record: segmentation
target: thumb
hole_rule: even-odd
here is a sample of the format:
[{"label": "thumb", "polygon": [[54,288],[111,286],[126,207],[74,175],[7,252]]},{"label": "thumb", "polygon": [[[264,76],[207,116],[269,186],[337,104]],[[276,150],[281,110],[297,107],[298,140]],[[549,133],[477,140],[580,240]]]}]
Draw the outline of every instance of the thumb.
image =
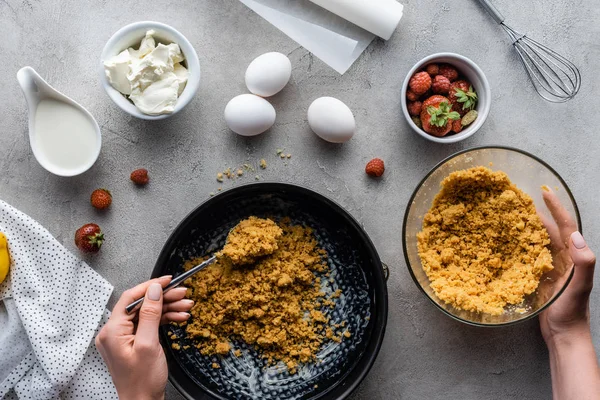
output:
[{"label": "thumb", "polygon": [[575,231],[570,235],[569,252],[574,264],[575,269],[573,278],[569,286],[572,286],[577,292],[582,293],[591,291],[593,284],[593,278],[596,259],[595,255],[587,245],[585,240],[579,231]]},{"label": "thumb", "polygon": [[147,289],[144,300],[138,314],[138,324],[134,344],[135,347],[146,348],[152,348],[159,346],[158,331],[162,314],[163,295],[161,283],[152,283]]}]

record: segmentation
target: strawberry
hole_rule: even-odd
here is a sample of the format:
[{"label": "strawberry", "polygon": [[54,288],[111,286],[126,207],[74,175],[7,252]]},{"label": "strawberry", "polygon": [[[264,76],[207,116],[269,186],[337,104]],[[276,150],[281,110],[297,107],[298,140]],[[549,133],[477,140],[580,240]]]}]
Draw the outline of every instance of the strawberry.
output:
[{"label": "strawberry", "polygon": [[409,87],[412,92],[418,96],[419,96],[427,92],[431,86],[432,82],[431,76],[426,72],[422,71],[417,73],[412,76],[409,82]]},{"label": "strawberry", "polygon": [[467,112],[474,109],[477,103],[478,99],[477,93],[475,91],[472,86],[465,81],[458,81],[462,82],[460,86],[454,87],[451,91],[451,95],[449,98],[455,108],[459,108],[461,110],[457,110],[462,115]]},{"label": "strawberry", "polygon": [[419,98],[419,96],[418,96],[409,90],[407,90],[406,95],[407,99],[410,101],[417,101]]},{"label": "strawberry", "polygon": [[92,206],[98,209],[104,209],[110,206],[112,202],[112,196],[109,190],[103,189],[97,189],[92,192],[90,199]]},{"label": "strawberry", "polygon": [[440,103],[445,102],[449,102],[448,98],[440,95],[435,95],[428,97],[423,103],[423,108],[425,108],[429,106],[438,106]]},{"label": "strawberry", "polygon": [[414,101],[416,102],[408,102],[407,107],[408,111],[411,116],[416,116],[420,115],[422,108],[422,102],[418,101]]},{"label": "strawberry", "polygon": [[459,75],[457,69],[452,66],[448,64],[440,64],[439,69],[439,74],[444,76],[451,82],[457,80]]},{"label": "strawberry", "polygon": [[131,173],[130,178],[135,184],[140,185],[145,185],[149,182],[148,171],[143,168],[139,168],[141,169],[137,169]]},{"label": "strawberry", "polygon": [[366,166],[365,171],[369,176],[376,177],[381,177],[383,174],[385,170],[384,161],[378,158],[375,158],[368,162]]},{"label": "strawberry", "polygon": [[437,64],[428,64],[425,69],[428,74],[433,77],[439,74],[439,65]]},{"label": "strawberry", "polygon": [[452,121],[461,119],[458,113],[451,110],[451,106],[447,98],[438,95],[429,97],[423,104],[423,108],[421,114],[422,129],[426,132],[438,137],[442,137],[449,133],[452,128]]},{"label": "strawberry", "polygon": [[449,100],[452,105],[453,111],[457,111],[462,116],[468,111],[466,110],[463,111],[463,106],[458,102],[457,91],[465,92],[469,92],[469,83],[464,80],[460,80],[451,83],[450,89],[448,95]]},{"label": "strawberry", "polygon": [[452,127],[451,130],[455,133],[460,133],[464,127],[461,122],[463,121],[460,119],[456,120],[455,119],[452,123]]},{"label": "strawberry", "polygon": [[95,253],[99,251],[104,241],[104,236],[100,228],[97,224],[89,223],[84,225],[76,231],[75,236],[75,243],[78,248],[83,252],[88,253]]},{"label": "strawberry", "polygon": [[441,75],[437,75],[433,80],[432,87],[433,92],[437,94],[442,94],[444,95],[448,94],[450,89],[451,85],[450,81],[445,76]]}]

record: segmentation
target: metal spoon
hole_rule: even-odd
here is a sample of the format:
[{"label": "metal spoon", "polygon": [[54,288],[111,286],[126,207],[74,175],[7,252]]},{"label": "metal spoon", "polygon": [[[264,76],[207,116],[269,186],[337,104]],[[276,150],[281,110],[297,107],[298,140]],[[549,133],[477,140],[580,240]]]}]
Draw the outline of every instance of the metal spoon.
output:
[{"label": "metal spoon", "polygon": [[[208,266],[212,264],[216,261],[216,256],[212,256],[212,257],[199,264],[195,266],[189,270],[174,278],[171,281],[167,286],[163,288],[163,294],[169,291],[169,290],[178,286],[187,279]],[[144,300],[144,297],[142,297],[133,302],[126,307],[126,312],[129,314],[139,309]]]}]

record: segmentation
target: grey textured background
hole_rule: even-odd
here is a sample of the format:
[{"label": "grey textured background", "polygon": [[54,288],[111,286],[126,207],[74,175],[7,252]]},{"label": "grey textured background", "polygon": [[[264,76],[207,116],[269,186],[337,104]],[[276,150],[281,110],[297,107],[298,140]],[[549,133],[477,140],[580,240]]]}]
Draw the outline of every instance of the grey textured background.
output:
[{"label": "grey textured background", "polygon": [[[600,150],[594,110],[600,85],[596,68],[600,55],[600,10],[597,0],[555,1],[495,0],[512,24],[569,56],[582,69],[583,85],[580,94],[568,104],[551,105],[535,95],[504,33],[474,0],[404,0],[406,14],[391,41],[376,40],[343,77],[235,0],[146,1],[0,0],[0,104],[0,197],[38,220],[69,248],[76,252],[72,239],[76,227],[93,220],[102,226],[108,239],[100,254],[87,260],[115,286],[113,301],[123,290],[147,279],[162,245],[176,224],[193,208],[219,187],[214,174],[227,167],[266,158],[269,164],[261,179],[302,184],[337,200],[365,225],[384,261],[390,264],[388,329],[383,348],[371,372],[352,399],[546,399],[552,397],[546,351],[536,320],[503,329],[481,329],[465,326],[442,315],[415,287],[406,269],[401,248],[401,223],[405,205],[416,184],[437,161],[463,148],[488,144],[514,145],[547,160],[566,179],[580,207],[585,233],[590,245],[600,252],[600,214],[598,204]],[[203,74],[199,93],[183,112],[162,122],[144,122],[125,115],[109,100],[98,82],[99,53],[112,33],[128,23],[148,19],[170,24],[187,36],[199,54]],[[492,111],[484,127],[473,138],[455,145],[437,145],[420,138],[410,130],[401,113],[399,91],[406,72],[418,59],[437,51],[453,51],[474,59],[487,74],[493,93]],[[30,64],[50,83],[88,108],[101,124],[104,148],[96,165],[84,175],[71,179],[52,176],[38,165],[28,145],[26,104],[15,79],[18,68]],[[277,112],[277,122],[270,132],[248,140],[227,131],[222,114],[227,100],[246,91],[242,75],[251,59],[269,50],[288,54],[293,64],[292,82],[272,100]],[[358,128],[353,140],[342,146],[327,145],[311,133],[304,116],[312,99],[325,95],[341,98],[354,112]],[[89,195],[96,187],[106,187],[114,193],[114,204],[106,213],[95,212],[89,204]],[[375,155],[385,160],[387,169],[382,181],[369,180],[363,172],[364,164]],[[136,167],[148,167],[152,183],[142,190],[133,187],[127,175]],[[600,343],[600,317],[597,306],[592,309],[595,345]],[[274,152],[281,147],[294,156],[286,166]],[[224,189],[253,180],[254,175],[222,185]],[[174,388],[169,387],[168,399],[181,399]],[[592,295],[593,306],[599,301],[600,290]]]}]

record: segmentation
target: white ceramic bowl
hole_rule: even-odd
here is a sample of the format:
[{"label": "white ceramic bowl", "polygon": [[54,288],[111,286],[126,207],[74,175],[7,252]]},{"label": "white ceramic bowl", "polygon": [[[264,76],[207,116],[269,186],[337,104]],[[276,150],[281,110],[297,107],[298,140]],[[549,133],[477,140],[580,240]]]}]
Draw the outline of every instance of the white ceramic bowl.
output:
[{"label": "white ceramic bowl", "polygon": [[[401,102],[402,110],[411,128],[421,136],[431,141],[439,143],[454,143],[465,139],[476,133],[484,123],[489,113],[491,102],[491,96],[489,83],[483,71],[471,60],[458,54],[452,53],[437,53],[422,59],[410,70],[403,83],[401,94]],[[453,65],[459,72],[463,76],[471,83],[478,96],[478,100],[476,108],[478,115],[477,120],[457,134],[441,137],[437,137],[429,134],[417,126],[412,120],[407,108],[407,103],[406,94],[410,78],[418,71],[431,63],[445,63]]]},{"label": "white ceramic bowl", "polygon": [[[200,76],[200,66],[197,54],[189,41],[177,30],[165,24],[151,21],[141,21],[126,26],[117,31],[106,44],[102,52],[100,66],[101,82],[109,97],[124,111],[135,117],[147,120],[158,120],[167,118],[183,109],[191,100],[199,88]],[[104,61],[118,54],[125,49],[131,47],[138,48],[146,32],[151,29],[155,30],[155,40],[164,44],[175,43],[179,45],[185,58],[183,64],[189,71],[188,81],[182,93],[178,98],[173,113],[157,115],[148,115],[141,112],[134,104],[118,91],[112,87],[104,71]]]}]

